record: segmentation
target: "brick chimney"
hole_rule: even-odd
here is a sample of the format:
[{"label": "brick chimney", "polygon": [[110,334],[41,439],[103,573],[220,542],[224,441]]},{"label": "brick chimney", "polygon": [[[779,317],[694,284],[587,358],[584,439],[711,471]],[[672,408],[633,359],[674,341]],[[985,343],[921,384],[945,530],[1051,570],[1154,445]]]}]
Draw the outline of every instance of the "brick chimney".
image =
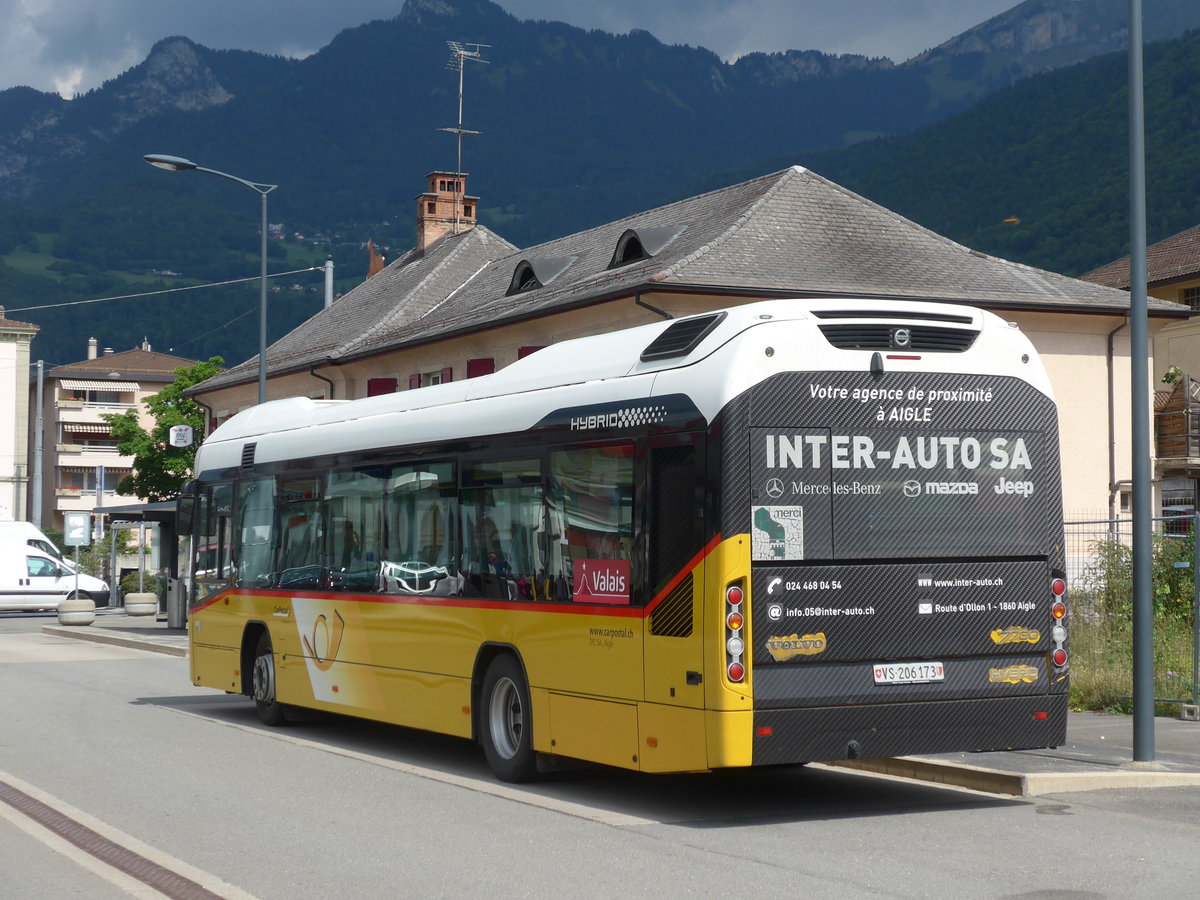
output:
[{"label": "brick chimney", "polygon": [[417,248],[423,250],[443,236],[475,227],[478,197],[465,195],[466,173],[459,173],[435,171],[427,175],[428,191],[417,196]]}]

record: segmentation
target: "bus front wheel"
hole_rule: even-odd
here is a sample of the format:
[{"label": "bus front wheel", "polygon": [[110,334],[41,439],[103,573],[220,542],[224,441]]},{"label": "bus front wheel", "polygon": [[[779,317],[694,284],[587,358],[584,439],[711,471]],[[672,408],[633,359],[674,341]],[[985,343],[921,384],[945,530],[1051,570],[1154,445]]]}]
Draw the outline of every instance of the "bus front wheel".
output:
[{"label": "bus front wheel", "polygon": [[269,634],[263,631],[258,640],[252,672],[252,688],[258,717],[263,724],[270,726],[279,726],[287,723],[286,706],[277,700],[274,658]]},{"label": "bus front wheel", "polygon": [[528,687],[521,667],[514,657],[506,654],[496,657],[487,667],[482,690],[482,704],[481,741],[488,764],[496,776],[506,782],[520,782],[532,779],[537,775],[536,757],[532,745],[531,710]]}]

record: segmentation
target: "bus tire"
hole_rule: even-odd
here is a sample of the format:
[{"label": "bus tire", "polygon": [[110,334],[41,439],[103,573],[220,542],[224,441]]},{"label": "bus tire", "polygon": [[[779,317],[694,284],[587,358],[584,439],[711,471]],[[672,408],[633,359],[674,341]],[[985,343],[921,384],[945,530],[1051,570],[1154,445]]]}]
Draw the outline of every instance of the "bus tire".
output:
[{"label": "bus tire", "polygon": [[273,653],[269,634],[265,631],[259,636],[252,671],[252,689],[258,717],[264,725],[275,727],[287,724],[287,707],[276,699],[276,677]]},{"label": "bus tire", "polygon": [[500,780],[513,783],[531,780],[537,775],[536,755],[532,746],[532,719],[528,686],[521,666],[512,655],[503,654],[490,661],[484,678],[481,697],[482,718],[480,732],[481,741],[488,765]]}]

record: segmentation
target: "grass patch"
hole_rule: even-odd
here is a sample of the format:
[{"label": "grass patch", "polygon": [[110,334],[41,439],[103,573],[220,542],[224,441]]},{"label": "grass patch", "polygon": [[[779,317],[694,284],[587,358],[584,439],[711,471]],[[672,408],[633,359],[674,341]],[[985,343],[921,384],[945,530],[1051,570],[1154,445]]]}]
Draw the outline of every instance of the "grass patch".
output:
[{"label": "grass patch", "polygon": [[[1070,628],[1071,669],[1070,700],[1072,708],[1128,714],[1132,712],[1133,678],[1133,628],[1127,617],[1106,617],[1100,614],[1084,614],[1073,617]],[[1156,715],[1177,715],[1180,702],[1191,703],[1193,690],[1193,638],[1191,622],[1177,617],[1157,616],[1154,625],[1154,694],[1157,700],[1176,702],[1156,702]]]}]

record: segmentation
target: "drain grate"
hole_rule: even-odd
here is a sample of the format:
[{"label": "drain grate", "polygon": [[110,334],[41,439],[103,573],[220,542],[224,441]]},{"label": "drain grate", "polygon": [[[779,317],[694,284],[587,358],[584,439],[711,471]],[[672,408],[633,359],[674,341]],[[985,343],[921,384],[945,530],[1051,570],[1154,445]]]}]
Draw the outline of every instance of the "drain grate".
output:
[{"label": "drain grate", "polygon": [[106,838],[86,826],[5,782],[0,780],[0,800],[95,858],[175,900],[223,900],[221,896],[186,878]]}]

